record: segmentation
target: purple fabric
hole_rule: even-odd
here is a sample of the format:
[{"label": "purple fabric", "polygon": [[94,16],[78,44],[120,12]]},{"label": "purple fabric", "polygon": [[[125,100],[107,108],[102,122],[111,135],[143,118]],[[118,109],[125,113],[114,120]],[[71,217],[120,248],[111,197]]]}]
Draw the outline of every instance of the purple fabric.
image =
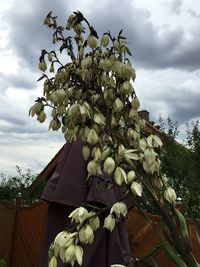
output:
[{"label": "purple fabric", "polygon": [[[64,147],[62,154],[55,171],[47,184],[42,195],[42,199],[49,202],[49,206],[46,229],[40,266],[42,267],[46,266],[48,254],[48,248],[53,241],[58,232],[62,231],[69,222],[67,218],[68,214],[76,207],[78,207],[85,202],[91,202],[98,206],[109,206],[122,199],[123,195],[117,186],[109,190],[105,190],[101,189],[101,185],[105,182],[101,181],[99,188],[97,190],[97,183],[99,183],[99,178],[94,177],[90,186],[86,185],[86,180],[87,174],[86,163],[82,156],[82,143],[79,139],[73,143],[67,143]],[[100,229],[95,232],[95,239],[93,244],[83,246],[84,252],[83,267],[110,267],[111,264],[119,263],[120,264],[126,264],[130,261],[131,255],[125,221],[122,219],[111,233],[105,229]],[[111,179],[109,176],[103,175],[100,180],[108,181]],[[68,267],[70,265],[59,262],[58,267]],[[100,218],[102,222],[107,214],[105,214]],[[133,267],[133,263],[129,263],[128,267]],[[129,207],[131,204],[127,202]],[[79,266],[77,263],[75,267]]]}]

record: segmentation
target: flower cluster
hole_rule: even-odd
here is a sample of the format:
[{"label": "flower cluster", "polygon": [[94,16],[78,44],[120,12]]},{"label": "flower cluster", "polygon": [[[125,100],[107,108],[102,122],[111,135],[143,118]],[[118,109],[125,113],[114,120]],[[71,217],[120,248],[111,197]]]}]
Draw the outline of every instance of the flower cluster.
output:
[{"label": "flower cluster", "polygon": [[[145,121],[138,114],[140,103],[134,90],[135,71],[129,58],[131,54],[127,41],[120,31],[117,37],[113,37],[109,31],[104,33],[101,38],[85,18],[81,12],[74,12],[68,19],[65,27],[58,26],[56,19],[50,11],[44,21],[45,25],[54,30],[52,42],[60,44],[59,53],[65,53],[68,57],[66,63],[62,63],[62,58],[53,50],[49,52],[42,50],[39,60],[39,68],[43,73],[39,80],[43,80],[43,96],[38,98],[30,109],[29,114],[36,117],[41,124],[47,120],[48,108],[51,108],[49,129],[54,131],[61,130],[67,142],[74,141],[78,137],[82,140],[83,144],[82,152],[83,158],[87,161],[88,181],[92,180],[94,176],[99,176],[106,174],[112,177],[112,186],[118,186],[122,187],[124,194],[140,200],[145,196],[145,190],[151,193],[155,200],[157,191],[163,192],[161,180],[159,152],[162,145],[161,139],[157,135],[147,133]],[[61,232],[56,238],[51,248],[52,253],[50,259],[49,266],[56,266],[56,259],[59,254],[63,262],[74,264],[76,260],[81,266],[83,253],[80,243],[92,243],[94,239],[94,233],[100,226],[99,219],[96,213],[81,207],[73,211],[70,215],[71,221],[75,228],[73,232]],[[122,216],[126,217],[127,209],[123,202],[117,202],[111,209],[104,222],[104,227],[110,231],[114,229],[117,220]],[[165,201],[174,204],[176,197],[172,188],[166,188],[164,196]]]},{"label": "flower cluster", "polygon": [[99,218],[94,211],[89,212],[85,207],[79,207],[70,213],[69,218],[71,218],[71,222],[76,224],[75,231],[62,231],[56,236],[54,241],[49,250],[49,267],[57,267],[57,257],[59,256],[64,263],[69,263],[73,266],[77,261],[80,266],[83,260],[83,250],[80,244],[91,244],[94,240],[94,232],[100,227],[100,223]]},{"label": "flower cluster", "polygon": [[121,216],[126,217],[127,213],[127,208],[124,202],[116,202],[112,207],[110,210],[110,214],[106,217],[104,221],[104,226],[102,226],[112,232],[114,228],[116,223],[116,219],[119,219]]}]

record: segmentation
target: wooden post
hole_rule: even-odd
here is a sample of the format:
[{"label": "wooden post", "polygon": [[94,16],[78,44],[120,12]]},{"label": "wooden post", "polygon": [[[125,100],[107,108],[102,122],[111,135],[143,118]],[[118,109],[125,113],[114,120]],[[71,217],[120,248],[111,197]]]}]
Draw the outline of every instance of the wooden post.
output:
[{"label": "wooden post", "polygon": [[8,263],[8,267],[14,267],[15,265],[15,257],[14,259],[15,246],[17,231],[18,220],[21,204],[22,197],[21,193],[18,193],[17,197],[16,195],[15,212],[14,221],[13,226],[11,242],[10,252]]}]

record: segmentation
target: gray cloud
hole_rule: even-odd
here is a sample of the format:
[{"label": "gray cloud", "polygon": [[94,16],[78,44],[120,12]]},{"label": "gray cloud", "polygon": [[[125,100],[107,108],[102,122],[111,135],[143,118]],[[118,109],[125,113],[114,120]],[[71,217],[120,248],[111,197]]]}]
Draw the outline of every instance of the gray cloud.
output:
[{"label": "gray cloud", "polygon": [[31,89],[35,88],[34,79],[36,82],[37,76],[29,72],[23,72],[23,70],[22,70],[16,74],[8,74],[0,73],[0,77],[1,89],[3,91],[9,87],[19,88],[24,89]]},{"label": "gray cloud", "polygon": [[171,6],[171,12],[177,14],[177,15],[181,13],[182,6],[183,4],[182,0],[174,0],[176,1],[172,1]]},{"label": "gray cloud", "polygon": [[[173,67],[183,69],[193,70],[199,68],[200,64],[200,38],[198,38],[199,26],[195,28],[191,32],[191,38],[188,39],[184,30],[179,28],[174,30],[166,29],[161,33],[162,28],[155,26],[149,19],[151,14],[145,10],[140,8],[136,8],[131,5],[131,1],[126,1],[126,5],[120,1],[116,1],[114,7],[111,1],[106,1],[102,7],[102,11],[96,8],[92,14],[92,20],[95,21],[98,27],[102,31],[106,28],[110,28],[116,32],[123,28],[125,29],[125,34],[128,38],[132,49],[135,53],[136,66],[147,68],[169,68]],[[104,14],[103,24],[98,18],[100,13]],[[109,13],[111,9],[113,13]]]},{"label": "gray cloud", "polygon": [[[148,68],[165,68],[174,67],[182,69],[194,70],[200,66],[200,36],[198,38],[199,26],[192,32],[190,40],[186,39],[186,34],[183,29],[168,30],[157,27],[149,20],[151,14],[147,10],[140,8],[134,6],[134,2],[130,0],[124,2],[117,0],[113,5],[113,1],[99,1],[98,5],[91,5],[90,10],[84,13],[88,13],[88,18],[96,28],[102,32],[109,29],[116,34],[121,28],[125,28],[125,34],[129,39],[131,47],[135,54],[136,66]],[[37,62],[41,49],[50,47],[51,34],[49,30],[42,26],[43,19],[50,9],[56,15],[58,15],[60,22],[64,22],[67,16],[72,12],[73,6],[73,1],[66,2],[61,0],[58,2],[48,0],[48,7],[45,2],[37,0],[25,2],[20,0],[14,2],[13,11],[9,12],[6,17],[10,28],[10,45],[12,45],[24,64],[26,63],[31,69],[36,70]],[[181,12],[182,1],[177,0],[172,2],[173,4],[172,8],[177,12]],[[23,11],[17,7],[21,5],[25,6]],[[160,30],[163,30],[162,35]]]},{"label": "gray cloud", "polygon": [[200,13],[198,13],[191,9],[189,9],[187,10],[188,14],[190,14],[192,17],[197,18],[199,19],[200,17]]},{"label": "gray cloud", "polygon": [[188,87],[184,88],[184,87],[180,88],[180,90],[175,90],[172,87],[168,94],[165,94],[165,101],[167,101],[169,106],[171,110],[171,116],[181,124],[181,123],[185,123],[190,120],[194,118],[196,118],[200,116],[200,104],[199,106],[200,100],[200,89],[199,91],[195,91]]},{"label": "gray cloud", "polygon": [[[51,42],[51,32],[43,26],[44,17],[46,16],[49,11],[54,10],[55,14],[58,14],[61,19],[66,17],[65,10],[67,13],[69,12],[64,0],[56,1],[51,0],[47,2],[37,0],[24,2],[23,0],[13,1],[13,6],[4,16],[6,23],[10,30],[9,35],[9,44],[15,51],[17,55],[21,60],[21,65],[29,66],[33,70],[37,71],[37,64],[41,49],[48,48]],[[23,9],[18,7],[23,6]]]}]

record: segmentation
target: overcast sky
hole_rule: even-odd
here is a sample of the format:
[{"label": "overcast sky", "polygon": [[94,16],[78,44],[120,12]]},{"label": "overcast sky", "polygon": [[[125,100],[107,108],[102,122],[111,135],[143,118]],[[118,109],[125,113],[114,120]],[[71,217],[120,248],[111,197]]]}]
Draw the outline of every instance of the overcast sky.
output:
[{"label": "overcast sky", "polygon": [[50,10],[57,16],[60,23],[65,23],[66,19],[73,11],[80,10],[100,33],[108,29],[115,34],[122,28],[129,41],[134,56],[133,61],[137,76],[135,84],[135,88],[143,109],[147,109],[151,115],[151,120],[158,122],[159,113],[164,118],[170,116],[179,123],[181,128],[187,122],[200,118],[200,0],[191,1],[185,0],[107,0],[83,0],[79,1],[71,0],[47,0],[1,0],[0,11],[0,126],[0,172],[12,173],[17,165],[25,169],[29,168],[39,173],[65,142],[61,133],[49,132],[47,126],[40,124],[28,116],[28,111],[36,97],[42,95],[42,90],[36,81],[40,74],[37,68],[40,51],[44,48],[51,48],[51,33],[43,24],[43,19]]}]

